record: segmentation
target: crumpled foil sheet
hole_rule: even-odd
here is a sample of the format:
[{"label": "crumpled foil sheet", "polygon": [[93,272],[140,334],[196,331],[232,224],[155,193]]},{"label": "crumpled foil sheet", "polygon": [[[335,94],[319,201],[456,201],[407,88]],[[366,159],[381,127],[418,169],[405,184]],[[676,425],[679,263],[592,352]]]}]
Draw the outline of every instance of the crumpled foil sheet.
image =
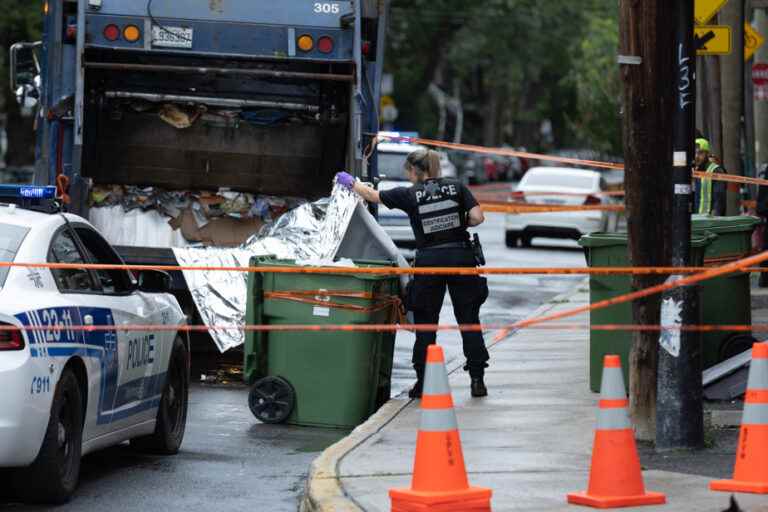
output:
[{"label": "crumpled foil sheet", "polygon": [[[344,237],[359,200],[359,196],[336,184],[330,197],[302,205],[284,214],[237,249],[203,248],[175,248],[174,252],[179,265],[198,267],[248,267],[252,257],[269,255],[282,259],[317,260],[330,260],[334,258]],[[201,318],[208,327],[221,326],[244,325],[247,299],[247,274],[242,272],[184,270],[183,273]],[[241,329],[210,330],[210,334],[220,351],[224,352],[244,343],[245,335]]]}]

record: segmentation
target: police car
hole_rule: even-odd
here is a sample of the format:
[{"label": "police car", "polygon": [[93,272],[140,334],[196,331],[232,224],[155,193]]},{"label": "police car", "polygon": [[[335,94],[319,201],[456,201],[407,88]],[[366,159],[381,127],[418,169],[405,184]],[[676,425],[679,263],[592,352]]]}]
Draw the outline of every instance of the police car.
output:
[{"label": "police car", "polygon": [[[0,187],[0,258],[1,262],[73,264],[65,268],[0,267],[0,471],[8,473],[16,494],[28,501],[59,503],[69,500],[78,482],[81,455],[129,440],[136,449],[162,454],[175,454],[179,449],[185,432],[189,379],[189,349],[175,328],[187,321],[175,298],[167,292],[171,283],[168,274],[149,270],[140,272],[137,279],[126,270],[89,270],[76,267],[83,263],[122,264],[121,258],[90,224],[78,216],[51,211],[39,212],[55,194],[55,187]],[[130,330],[130,326],[169,326],[155,331]],[[3,202],[11,195],[16,195],[12,205]]]}]

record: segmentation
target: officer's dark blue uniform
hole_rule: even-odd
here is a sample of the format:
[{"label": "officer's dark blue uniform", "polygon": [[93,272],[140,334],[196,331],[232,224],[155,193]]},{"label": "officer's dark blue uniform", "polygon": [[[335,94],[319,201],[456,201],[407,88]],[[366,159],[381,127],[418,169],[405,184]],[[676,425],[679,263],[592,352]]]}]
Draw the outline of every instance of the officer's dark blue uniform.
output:
[{"label": "officer's dark blue uniform", "polygon": [[[479,204],[467,187],[455,179],[428,179],[409,188],[403,187],[379,192],[381,202],[391,209],[400,209],[408,213],[417,244],[416,267],[477,267],[468,232],[467,213]],[[407,302],[417,324],[438,324],[446,290],[450,293],[457,322],[463,325],[480,323],[479,312],[488,295],[487,279],[479,276],[427,276],[419,275],[414,278]],[[473,396],[482,396],[486,394],[483,378],[489,355],[481,332],[462,332],[464,352],[472,381]],[[419,378],[417,384],[411,392],[411,396],[420,396],[425,365],[427,346],[436,342],[436,332],[417,332],[412,361]]]}]

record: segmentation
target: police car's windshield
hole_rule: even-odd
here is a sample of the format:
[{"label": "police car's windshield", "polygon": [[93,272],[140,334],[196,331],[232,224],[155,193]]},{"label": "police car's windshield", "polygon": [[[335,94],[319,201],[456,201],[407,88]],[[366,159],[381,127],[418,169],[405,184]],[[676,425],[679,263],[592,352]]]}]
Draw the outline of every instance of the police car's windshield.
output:
[{"label": "police car's windshield", "polygon": [[[18,250],[30,229],[14,225],[0,223],[0,262],[12,262],[14,259]],[[7,266],[0,268],[0,289],[4,286],[9,270]]]},{"label": "police car's windshield", "polygon": [[380,177],[383,179],[394,181],[407,181],[408,179],[404,166],[407,157],[407,153],[398,153],[378,152],[378,169]]}]

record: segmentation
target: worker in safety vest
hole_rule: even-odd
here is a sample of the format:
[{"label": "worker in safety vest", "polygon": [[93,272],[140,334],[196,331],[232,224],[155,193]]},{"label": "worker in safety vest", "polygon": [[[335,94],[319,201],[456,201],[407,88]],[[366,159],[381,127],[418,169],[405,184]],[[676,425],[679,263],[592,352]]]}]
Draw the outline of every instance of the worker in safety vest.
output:
[{"label": "worker in safety vest", "polygon": [[[413,187],[400,187],[380,192],[358,181],[347,173],[337,173],[336,182],[354,191],[370,203],[382,203],[391,209],[399,209],[408,213],[417,243],[416,267],[474,267],[484,263],[484,258],[476,253],[477,246],[473,247],[467,228],[480,225],[485,219],[479,204],[467,187],[458,180],[440,177],[440,160],[438,152],[422,149],[411,153],[406,159],[404,166]],[[479,276],[439,275],[416,275],[409,290],[407,302],[417,324],[438,325],[446,288],[450,294],[457,322],[461,325],[475,325],[480,323],[479,310],[488,297],[487,279]],[[462,332],[463,347],[471,380],[471,393],[474,398],[488,395],[483,376],[489,358],[482,332]],[[413,398],[421,397],[425,370],[427,347],[436,342],[436,331],[417,332],[412,361],[418,380],[408,395]]]},{"label": "worker in safety vest", "polygon": [[[710,179],[703,179],[695,178],[695,194],[694,213],[703,215],[724,216],[726,213],[727,195],[727,187],[725,181],[717,181]],[[711,147],[709,141],[703,138],[697,138],[696,143],[695,170],[711,175],[718,173],[726,173],[725,169],[721,166],[711,154]]]}]

